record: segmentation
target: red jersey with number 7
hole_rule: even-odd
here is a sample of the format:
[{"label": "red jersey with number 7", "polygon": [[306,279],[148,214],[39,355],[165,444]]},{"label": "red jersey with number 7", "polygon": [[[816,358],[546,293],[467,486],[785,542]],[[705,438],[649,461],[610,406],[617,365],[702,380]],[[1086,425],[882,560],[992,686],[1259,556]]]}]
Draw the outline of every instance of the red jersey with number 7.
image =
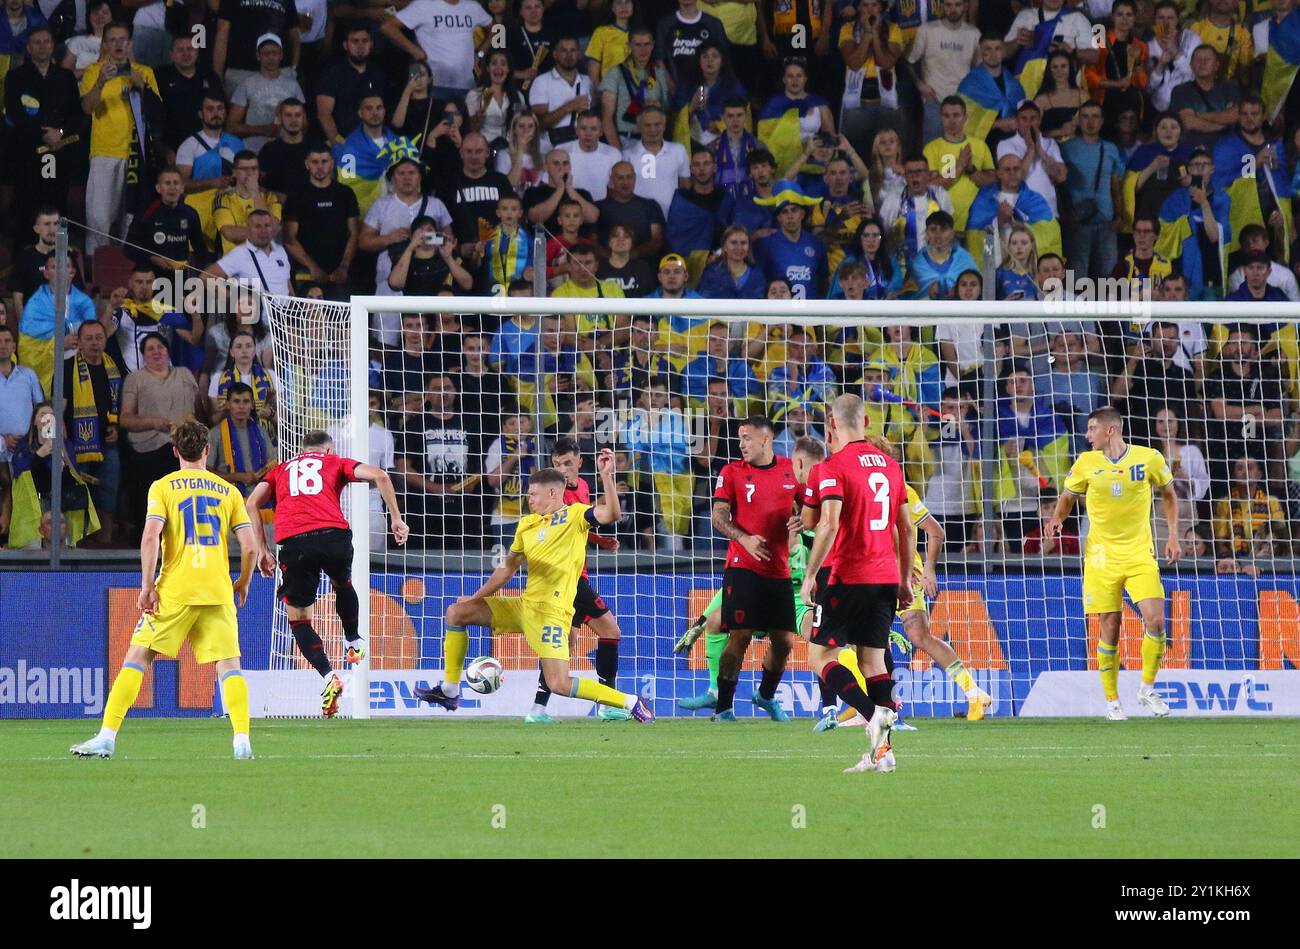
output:
[{"label": "red jersey with number 7", "polygon": [[822,504],[830,500],[841,500],[839,527],[830,555],[833,562],[828,582],[832,584],[896,584],[900,582],[899,558],[896,546],[895,525],[907,502],[906,487],[901,466],[892,458],[864,440],[849,443],[818,466],[817,494]]},{"label": "red jersey with number 7", "polygon": [[355,469],[361,462],[331,453],[306,452],[278,465],[263,478],[263,483],[271,486],[271,498],[275,503],[275,536],[278,544],[295,535],[328,528],[349,529],[350,525],[342,512],[340,498],[343,488],[349,483],[359,480],[355,475]]},{"label": "red jersey with number 7", "polygon": [[733,521],[740,529],[763,539],[770,557],[766,562],[754,557],[737,541],[729,541],[726,564],[728,568],[743,568],[770,579],[790,579],[787,522],[792,515],[799,486],[790,459],[777,455],[769,466],[761,467],[739,460],[728,463],[719,474],[714,499],[727,502],[731,508]]}]

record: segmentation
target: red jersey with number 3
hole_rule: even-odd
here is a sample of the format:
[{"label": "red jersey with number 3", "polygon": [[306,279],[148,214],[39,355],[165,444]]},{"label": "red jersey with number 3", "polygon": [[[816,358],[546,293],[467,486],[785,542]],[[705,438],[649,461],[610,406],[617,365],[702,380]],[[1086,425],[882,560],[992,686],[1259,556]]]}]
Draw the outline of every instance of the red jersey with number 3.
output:
[{"label": "red jersey with number 3", "polygon": [[790,459],[777,455],[770,465],[762,468],[741,460],[729,462],[719,474],[714,499],[724,501],[730,505],[733,522],[743,531],[763,538],[771,559],[764,561],[753,556],[737,541],[729,541],[726,566],[746,569],[766,578],[790,579],[787,522],[794,511],[794,501],[799,488]]},{"label": "red jersey with number 3", "polygon": [[[575,486],[571,487],[566,484],[563,497],[565,506],[575,503],[591,504],[589,487],[585,479],[579,477]],[[589,579],[586,562],[584,557],[582,577]]]},{"label": "red jersey with number 3", "polygon": [[853,584],[896,584],[900,583],[899,560],[895,539],[895,525],[907,502],[906,487],[901,466],[893,459],[866,441],[853,441],[819,465],[817,492],[821,502],[838,499],[842,502],[838,531],[832,549],[833,564],[828,583]]},{"label": "red jersey with number 3", "polygon": [[275,467],[263,479],[263,483],[270,485],[275,506],[275,534],[277,543],[299,534],[328,528],[349,529],[350,525],[342,512],[340,498],[343,487],[356,480],[355,469],[361,462],[329,453],[305,452]]}]

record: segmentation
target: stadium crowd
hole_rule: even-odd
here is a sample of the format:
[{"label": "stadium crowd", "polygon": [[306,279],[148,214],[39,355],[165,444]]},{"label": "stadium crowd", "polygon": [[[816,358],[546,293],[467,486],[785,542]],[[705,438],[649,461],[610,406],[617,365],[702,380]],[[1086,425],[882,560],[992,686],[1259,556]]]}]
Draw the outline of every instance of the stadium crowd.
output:
[{"label": "stadium crowd", "polygon": [[[1039,299],[1051,282],[1103,281],[1165,299],[1300,300],[1292,205],[1300,144],[1300,17],[1289,0],[1040,0],[1041,4],[964,0],[698,2],[694,0],[428,0],[328,3],[324,0],[6,0],[0,35],[5,293],[0,298],[0,533],[11,547],[49,543],[55,318],[53,247],[61,217],[74,222],[65,336],[63,531],[69,543],[121,547],[139,535],[147,484],[174,465],[169,428],[191,414],[212,426],[210,465],[248,490],[275,460],[278,378],[264,312],[168,305],[154,290],[158,277],[237,278],[261,292],[338,300],[369,292],[393,296],[393,311],[373,315],[372,460],[397,473],[417,544],[477,547],[507,539],[522,509],[522,483],[542,441],[575,438],[592,468],[597,444],[617,446],[628,544],[674,551],[717,545],[707,521],[711,480],[735,452],[736,420],[762,410],[778,421],[778,451],[822,425],[826,402],[842,390],[867,397],[871,427],[897,444],[909,478],[947,530],[953,552],[1074,553],[1078,535],[1043,543],[1038,525],[1082,440],[1082,419],[1107,401],[1124,408],[1134,438],[1162,449],[1175,467],[1188,553],[1214,557],[1222,571],[1253,571],[1256,557],[1288,555],[1300,502],[1300,363],[1295,324],[1086,321],[857,330],[732,324],[689,318],[471,317],[402,314],[402,295],[530,294],[541,277],[553,296],[737,299]],[[988,490],[998,515],[997,536],[985,537],[978,512]]]}]

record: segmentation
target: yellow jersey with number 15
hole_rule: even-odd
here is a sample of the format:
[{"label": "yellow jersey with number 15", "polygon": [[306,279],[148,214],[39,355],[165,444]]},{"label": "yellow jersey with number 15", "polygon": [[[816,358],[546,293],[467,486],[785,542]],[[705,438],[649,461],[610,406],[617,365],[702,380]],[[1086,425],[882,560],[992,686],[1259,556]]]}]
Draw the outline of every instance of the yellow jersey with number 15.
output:
[{"label": "yellow jersey with number 15", "polygon": [[[1162,453],[1150,448],[1130,444],[1118,459],[1111,460],[1101,451],[1086,451],[1076,459],[1064,484],[1065,490],[1085,498],[1089,527],[1085,550],[1086,563],[1103,567],[1111,564],[1147,561],[1155,557],[1151,515],[1154,492],[1172,482],[1172,473]],[[1104,562],[1094,560],[1094,554],[1104,555]]]},{"label": "yellow jersey with number 15", "polygon": [[588,517],[593,506],[581,503],[572,503],[551,514],[529,514],[520,519],[510,551],[514,554],[521,554],[527,559],[527,575],[523,600],[531,606],[555,612],[571,612],[578,582],[585,564],[588,532],[596,524]]},{"label": "yellow jersey with number 15", "polygon": [[163,525],[160,576],[156,585],[160,604],[189,606],[223,604],[234,600],[227,540],[230,530],[250,526],[242,497],[235,487],[218,476],[199,469],[181,469],[154,482],[148,494],[147,519],[161,521]]}]

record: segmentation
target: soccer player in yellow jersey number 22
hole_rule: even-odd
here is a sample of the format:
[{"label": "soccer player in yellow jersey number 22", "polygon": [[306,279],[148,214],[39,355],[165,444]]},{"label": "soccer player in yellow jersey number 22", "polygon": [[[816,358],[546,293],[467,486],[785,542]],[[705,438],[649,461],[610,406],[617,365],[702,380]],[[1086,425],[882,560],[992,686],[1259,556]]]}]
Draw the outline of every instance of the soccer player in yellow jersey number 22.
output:
[{"label": "soccer player in yellow jersey number 22", "polygon": [[1084,613],[1099,615],[1098,666],[1107,703],[1107,719],[1120,722],[1126,718],[1118,693],[1118,643],[1122,620],[1123,595],[1126,590],[1141,616],[1146,630],[1141,648],[1143,671],[1137,701],[1158,716],[1169,715],[1169,708],[1153,687],[1165,646],[1165,597],[1155,553],[1151,521],[1153,494],[1159,490],[1170,532],[1165,554],[1171,565],[1180,557],[1177,500],[1168,463],[1158,450],[1124,443],[1122,416],[1109,405],[1089,414],[1086,437],[1093,450],[1082,453],[1072,466],[1052,519],[1044,526],[1044,538],[1057,537],[1078,496],[1084,496],[1090,525],[1084,552]]},{"label": "soccer player in yellow jersey number 22", "polygon": [[[424,701],[453,712],[460,703],[460,684],[468,643],[467,625],[485,626],[501,632],[523,632],[530,647],[538,655],[545,682],[552,692],[626,710],[640,722],[654,721],[654,714],[645,702],[593,680],[570,677],[568,636],[573,615],[575,593],[586,559],[586,547],[589,528],[617,521],[621,511],[614,476],[615,457],[612,451],[604,448],[596,461],[602,493],[596,506],[579,503],[565,504],[566,475],[554,467],[533,472],[527,492],[530,513],[519,520],[514,540],[505,560],[472,596],[460,598],[447,609],[444,644],[444,682],[429,689],[417,689],[416,695]],[[496,596],[526,562],[528,567],[526,585],[522,596]]]},{"label": "soccer player in yellow jersey number 22", "polygon": [[[137,602],[141,615],[119,673],[107,699],[101,730],[95,737],[70,749],[75,756],[108,758],[114,754],[116,734],[139,693],[146,670],[158,654],[174,659],[187,638],[199,663],[216,662],[224,705],[234,732],[234,758],[251,759],[248,690],[240,670],[236,604],[243,607],[252,575],[255,549],[247,534],[251,529],[241,494],[234,486],[207,470],[208,429],[192,419],[172,428],[173,447],[181,469],[154,482],[149,491],[146,523],[141,544],[141,589]],[[233,529],[241,550],[241,573],[231,585],[227,537]],[[161,550],[162,572],[154,581]]]}]

